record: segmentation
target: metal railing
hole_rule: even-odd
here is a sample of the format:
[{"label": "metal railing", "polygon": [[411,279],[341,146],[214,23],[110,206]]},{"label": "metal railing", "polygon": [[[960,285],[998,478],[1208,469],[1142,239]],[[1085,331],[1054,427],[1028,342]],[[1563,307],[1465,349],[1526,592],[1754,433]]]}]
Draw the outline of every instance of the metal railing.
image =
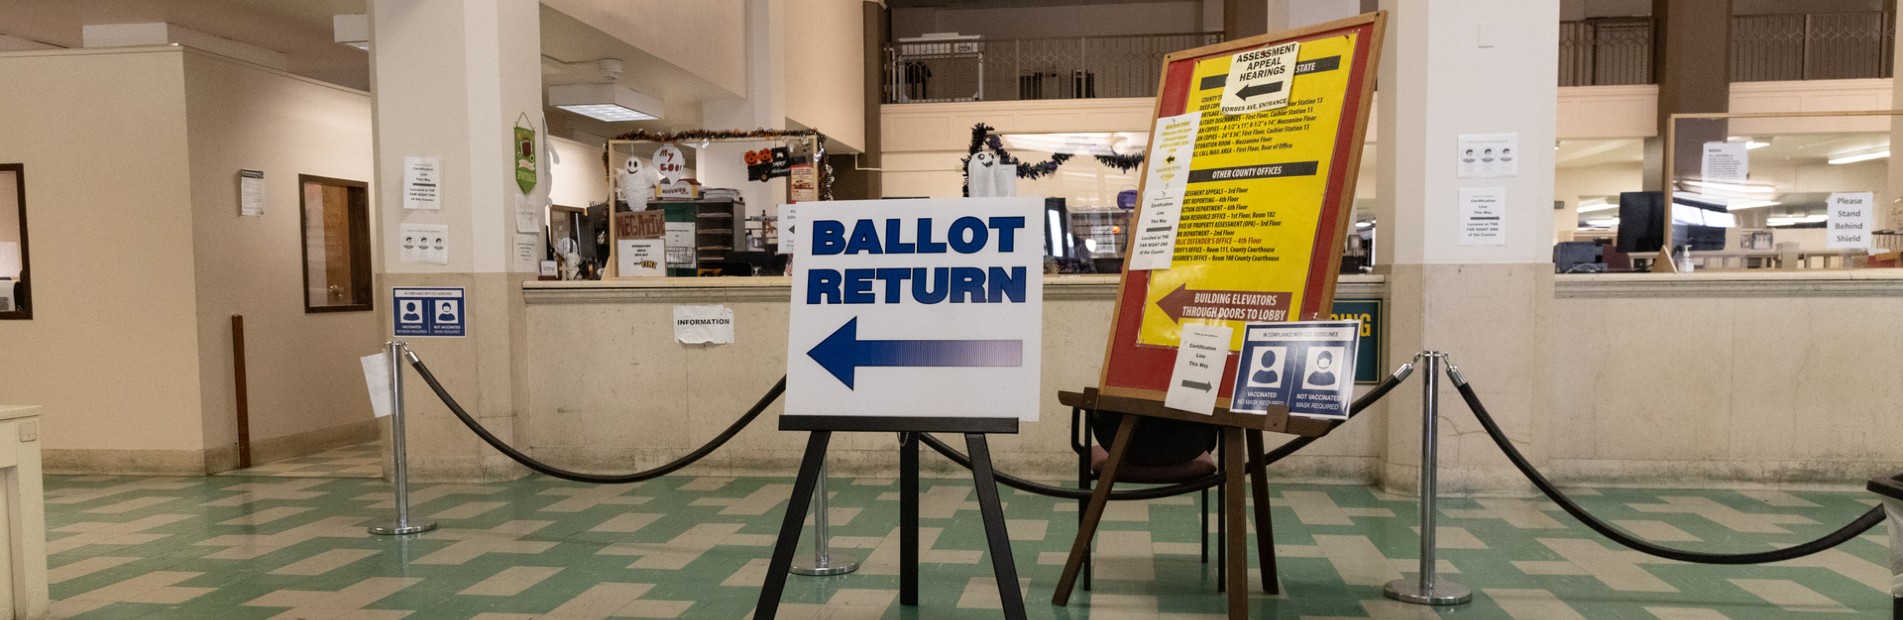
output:
[{"label": "metal railing", "polygon": [[1622,17],[1560,22],[1559,86],[1649,84],[1654,82],[1652,61],[1653,49],[1653,25],[1650,17]]},{"label": "metal railing", "polygon": [[1868,78],[1890,77],[1893,72],[1892,59],[1895,37],[1894,14],[1889,12],[1859,12],[1738,16],[1733,18],[1731,41],[1731,77],[1733,82]]},{"label": "metal railing", "polygon": [[955,39],[902,41],[885,46],[884,103],[1033,100],[1136,97],[1154,97],[1164,54],[1220,42],[1222,34],[1213,33],[1009,39]]}]

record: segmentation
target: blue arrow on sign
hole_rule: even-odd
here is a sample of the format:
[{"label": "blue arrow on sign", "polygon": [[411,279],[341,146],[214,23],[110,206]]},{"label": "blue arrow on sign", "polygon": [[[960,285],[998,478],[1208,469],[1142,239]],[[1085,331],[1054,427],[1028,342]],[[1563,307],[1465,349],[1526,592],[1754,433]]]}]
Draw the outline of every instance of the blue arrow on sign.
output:
[{"label": "blue arrow on sign", "polygon": [[860,340],[857,335],[856,316],[808,352],[809,356],[849,388],[854,388],[855,370],[860,367],[1021,367],[1023,358],[1023,342],[1019,340]]}]

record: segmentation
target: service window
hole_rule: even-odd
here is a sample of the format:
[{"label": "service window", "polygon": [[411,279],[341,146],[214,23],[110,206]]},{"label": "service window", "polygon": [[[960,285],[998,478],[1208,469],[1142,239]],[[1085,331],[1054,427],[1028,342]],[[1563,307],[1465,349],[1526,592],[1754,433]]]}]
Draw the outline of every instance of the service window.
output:
[{"label": "service window", "polygon": [[23,320],[32,319],[28,256],[28,248],[23,164],[0,164],[0,320]]},{"label": "service window", "polygon": [[367,185],[362,182],[299,174],[303,246],[305,305],[307,313],[373,310],[368,199]]}]

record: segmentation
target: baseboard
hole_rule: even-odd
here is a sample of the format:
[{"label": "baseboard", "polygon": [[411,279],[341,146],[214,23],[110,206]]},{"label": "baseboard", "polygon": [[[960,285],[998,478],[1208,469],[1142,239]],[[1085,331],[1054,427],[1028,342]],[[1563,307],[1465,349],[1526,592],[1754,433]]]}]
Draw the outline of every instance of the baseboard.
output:
[{"label": "baseboard", "polygon": [[341,425],[279,437],[255,440],[252,445],[252,465],[257,465],[315,454],[334,449],[379,440],[379,426],[377,420],[373,418]]},{"label": "baseboard", "polygon": [[123,450],[101,449],[43,449],[42,454],[43,471],[48,474],[177,476],[202,476],[206,474],[207,452],[200,450]]}]

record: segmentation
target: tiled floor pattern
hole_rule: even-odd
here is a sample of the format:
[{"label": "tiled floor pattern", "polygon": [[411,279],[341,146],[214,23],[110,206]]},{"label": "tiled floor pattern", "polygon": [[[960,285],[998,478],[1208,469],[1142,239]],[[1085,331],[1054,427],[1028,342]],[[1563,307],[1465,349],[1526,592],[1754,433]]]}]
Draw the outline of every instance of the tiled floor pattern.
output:
[{"label": "tiled floor pattern", "polygon": [[218,474],[224,476],[251,476],[307,478],[378,478],[382,476],[380,444],[375,442],[361,444],[334,449],[316,454],[258,465],[251,468],[229,471]]},{"label": "tiled floor pattern", "polygon": [[[568,619],[625,617],[740,618],[749,615],[791,480],[678,476],[637,485],[604,487],[533,478],[505,484],[417,486],[411,494],[417,513],[439,521],[443,529],[408,539],[369,536],[362,528],[391,516],[390,486],[376,479],[50,477],[47,486],[51,577],[56,616],[84,618],[397,618]],[[1886,617],[1888,606],[1887,538],[1880,529],[1824,554],[1772,567],[1695,566],[1655,560],[1609,545],[1543,501],[1457,499],[1442,503],[1440,570],[1477,591],[1473,604],[1437,611],[1383,600],[1379,588],[1417,563],[1416,502],[1365,487],[1277,486],[1274,512],[1285,595],[1251,597],[1259,618],[1590,618],[1699,619]],[[835,549],[867,558],[856,574],[830,578],[791,577],[781,618],[991,618],[998,607],[972,487],[968,480],[927,480],[922,501],[923,605],[912,609],[897,605],[896,482],[889,479],[835,480],[832,510]],[[1194,496],[1112,505],[1098,544],[1096,588],[1062,609],[1047,602],[1075,528],[1076,504],[1005,490],[1007,516],[1032,618],[1215,618],[1224,610],[1211,567],[1199,563]],[[1705,550],[1755,550],[1809,539],[1854,517],[1871,503],[1866,493],[1581,489],[1589,508],[1646,537]]]}]

